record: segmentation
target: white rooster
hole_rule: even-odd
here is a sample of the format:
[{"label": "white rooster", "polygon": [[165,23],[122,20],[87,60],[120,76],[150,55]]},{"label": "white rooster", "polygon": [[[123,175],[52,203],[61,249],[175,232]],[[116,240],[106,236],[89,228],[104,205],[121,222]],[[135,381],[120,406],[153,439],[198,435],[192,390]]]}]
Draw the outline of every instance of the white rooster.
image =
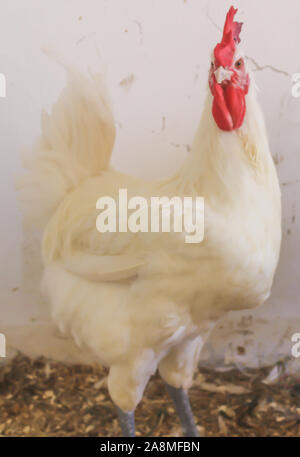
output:
[{"label": "white rooster", "polygon": [[[206,102],[190,155],[175,176],[163,182],[146,182],[117,172],[108,166],[115,136],[114,120],[101,78],[68,70],[68,83],[50,115],[42,114],[42,133],[25,165],[27,172],[19,185],[26,220],[43,228],[42,254],[44,265],[43,288],[50,300],[53,318],[61,330],[72,335],[78,344],[84,345],[98,357],[99,362],[109,367],[108,386],[111,397],[117,407],[124,436],[134,436],[134,411],[152,374],[158,369],[174,401],[186,436],[198,436],[186,392],[190,386],[203,343],[216,321],[229,311],[254,308],[263,303],[269,295],[278,261],[281,241],[281,200],[277,175],[269,149],[264,120],[256,98],[254,81],[249,76],[243,53],[239,48],[241,25],[233,20],[237,10],[231,7],[227,15],[222,40],[213,51]],[[205,198],[205,238],[201,244],[187,244],[181,233],[100,233],[96,228],[96,201],[103,196],[117,197],[120,188],[127,189],[129,196],[201,196]]]}]

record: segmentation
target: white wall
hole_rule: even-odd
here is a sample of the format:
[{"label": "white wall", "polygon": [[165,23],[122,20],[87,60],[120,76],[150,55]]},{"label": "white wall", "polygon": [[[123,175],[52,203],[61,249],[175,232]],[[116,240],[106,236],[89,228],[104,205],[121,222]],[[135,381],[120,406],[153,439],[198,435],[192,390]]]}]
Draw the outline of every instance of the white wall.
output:
[{"label": "white wall", "polygon": [[[124,171],[148,177],[161,177],[173,172],[186,156],[200,117],[207,81],[211,50],[220,39],[220,31],[231,0],[26,0],[1,1],[0,28],[0,72],[5,74],[7,82],[7,98],[0,101],[2,160],[0,186],[1,220],[0,231],[1,261],[0,265],[1,323],[5,327],[27,322],[32,318],[39,319],[40,306],[35,297],[19,289],[22,279],[21,222],[12,178],[20,169],[19,153],[23,147],[30,146],[39,132],[39,119],[42,108],[49,108],[55,100],[64,84],[64,71],[41,52],[42,46],[49,46],[82,67],[89,65],[97,69],[100,65],[99,54],[104,63],[118,127],[117,143],[113,155],[113,164]],[[299,238],[300,172],[299,165],[300,143],[300,100],[291,96],[291,75],[300,71],[299,33],[300,7],[298,0],[243,0],[236,0],[234,5],[239,7],[239,17],[244,23],[242,42],[260,89],[260,98],[265,114],[273,153],[282,185],[284,215],[283,220],[284,235],[281,259],[272,297],[260,313],[272,320],[278,317],[298,316],[299,288],[299,263],[300,247]]]}]

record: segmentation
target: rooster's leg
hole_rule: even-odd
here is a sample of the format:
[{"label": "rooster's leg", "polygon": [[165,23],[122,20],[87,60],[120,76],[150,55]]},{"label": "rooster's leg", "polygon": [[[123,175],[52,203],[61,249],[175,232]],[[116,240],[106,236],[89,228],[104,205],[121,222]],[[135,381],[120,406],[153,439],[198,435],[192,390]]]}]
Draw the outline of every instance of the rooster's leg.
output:
[{"label": "rooster's leg", "polygon": [[187,437],[197,437],[199,436],[194,419],[191,408],[188,395],[185,390],[181,388],[177,388],[173,387],[166,383],[165,382],[167,391],[172,399],[174,403],[176,411],[180,420],[184,435]]},{"label": "rooster's leg", "polygon": [[134,412],[125,412],[121,410],[121,409],[117,407],[118,416],[120,425],[122,432],[122,436],[125,437],[135,437],[135,427]]}]

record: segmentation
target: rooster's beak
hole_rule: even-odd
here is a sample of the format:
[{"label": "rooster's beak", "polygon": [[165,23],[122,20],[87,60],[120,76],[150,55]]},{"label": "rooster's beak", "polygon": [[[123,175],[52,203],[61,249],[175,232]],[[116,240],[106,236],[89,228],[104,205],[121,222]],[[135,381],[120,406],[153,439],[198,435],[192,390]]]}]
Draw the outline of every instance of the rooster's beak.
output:
[{"label": "rooster's beak", "polygon": [[221,66],[214,72],[216,79],[217,83],[220,84],[226,80],[230,80],[233,73],[232,71],[227,69],[222,66]]}]

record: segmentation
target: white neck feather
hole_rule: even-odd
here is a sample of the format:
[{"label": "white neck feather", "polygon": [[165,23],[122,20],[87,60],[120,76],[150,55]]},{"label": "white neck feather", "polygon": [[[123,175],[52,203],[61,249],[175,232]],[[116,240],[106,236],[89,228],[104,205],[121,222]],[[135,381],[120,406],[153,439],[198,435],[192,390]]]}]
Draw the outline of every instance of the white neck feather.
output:
[{"label": "white neck feather", "polygon": [[255,86],[252,80],[252,86],[246,98],[246,115],[241,128],[231,132],[225,132],[219,129],[212,116],[212,96],[209,90],[207,95],[202,117],[194,141],[191,152],[176,177],[179,181],[181,188],[188,193],[191,188],[196,189],[199,194],[206,197],[213,197],[216,193],[231,198],[233,190],[235,195],[237,191],[241,191],[250,179],[257,182],[265,182],[270,178],[273,182],[275,170],[269,148],[265,125],[262,113],[256,98]]}]

